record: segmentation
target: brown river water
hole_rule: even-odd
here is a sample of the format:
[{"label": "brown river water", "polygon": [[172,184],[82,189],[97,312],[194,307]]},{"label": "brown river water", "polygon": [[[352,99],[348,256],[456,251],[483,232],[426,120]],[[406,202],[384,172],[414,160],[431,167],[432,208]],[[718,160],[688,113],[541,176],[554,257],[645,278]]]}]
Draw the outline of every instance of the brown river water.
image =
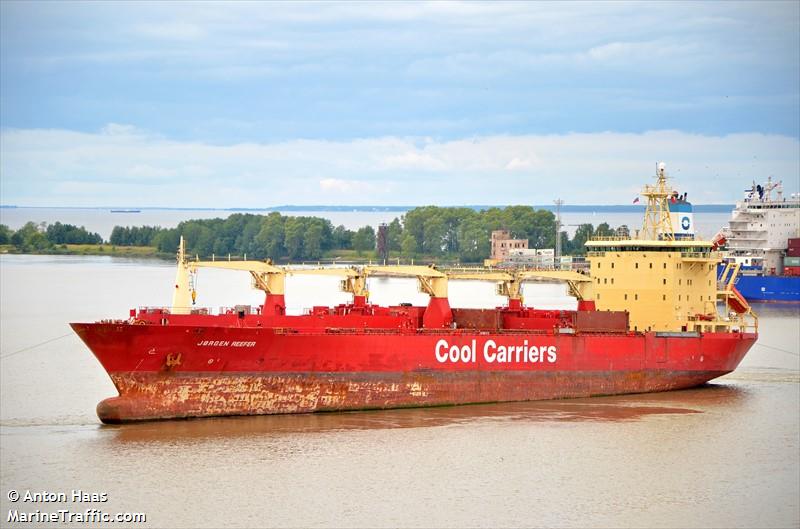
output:
[{"label": "brown river water", "polygon": [[[700,388],[666,393],[555,401],[367,412],[168,421],[118,426],[101,426],[93,411],[97,402],[116,393],[104,372],[85,346],[68,330],[67,322],[126,317],[132,306],[169,304],[174,271],[170,263],[97,257],[8,256],[0,256],[0,527],[800,527],[800,307],[761,305],[756,308],[760,316],[760,339],[736,371]],[[247,275],[208,270],[199,278],[200,303],[212,306],[259,302],[260,294],[250,290]],[[306,278],[287,281],[287,304],[290,310],[347,300],[330,278]],[[376,280],[369,285],[373,303],[426,302],[411,280]],[[503,301],[493,295],[493,285],[451,285],[452,305],[492,307]],[[526,303],[544,308],[568,308],[575,304],[557,284],[526,287]],[[144,513],[144,523],[97,522],[99,514]],[[24,516],[58,515],[55,521],[22,522]]]}]

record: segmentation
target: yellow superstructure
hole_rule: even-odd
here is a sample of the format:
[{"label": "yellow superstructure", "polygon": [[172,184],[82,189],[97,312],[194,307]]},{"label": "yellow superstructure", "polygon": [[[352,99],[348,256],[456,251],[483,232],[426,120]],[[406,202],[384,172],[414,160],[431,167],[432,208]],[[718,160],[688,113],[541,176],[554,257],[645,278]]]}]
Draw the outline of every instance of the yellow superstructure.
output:
[{"label": "yellow superstructure", "polygon": [[[717,265],[721,260],[720,254],[712,249],[712,242],[676,237],[672,229],[668,201],[672,191],[667,187],[664,165],[659,163],[656,185],[647,185],[642,193],[648,200],[643,227],[636,238],[609,237],[592,239],[586,243],[590,272],[593,282],[595,303],[598,310],[628,310],[631,328],[638,331],[683,332],[740,328],[757,325],[757,319],[742,298],[732,299],[732,284],[719,288],[717,284]],[[717,300],[726,301],[726,307],[735,309],[736,313],[718,314]]]},{"label": "yellow superstructure", "polygon": [[588,256],[591,276],[594,281],[595,303],[599,310],[629,310],[631,328],[643,331],[679,331],[694,330],[690,320],[703,321],[717,314],[716,304],[717,298],[716,266],[720,259],[719,253],[711,251],[711,243],[702,241],[656,241],[629,239],[625,240],[594,240],[587,242]]}]

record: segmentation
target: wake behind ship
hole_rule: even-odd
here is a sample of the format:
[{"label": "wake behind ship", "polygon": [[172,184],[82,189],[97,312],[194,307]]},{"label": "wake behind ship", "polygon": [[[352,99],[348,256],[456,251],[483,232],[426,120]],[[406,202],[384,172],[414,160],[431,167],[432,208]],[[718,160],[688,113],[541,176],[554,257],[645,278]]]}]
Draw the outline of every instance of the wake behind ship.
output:
[{"label": "wake behind ship", "polygon": [[[720,259],[710,242],[676,237],[668,203],[671,192],[661,163],[655,185],[644,186],[648,205],[642,230],[633,238],[611,237],[587,242],[591,275],[555,270],[439,269],[421,266],[366,266],[358,268],[298,269],[251,261],[188,261],[181,241],[172,307],[132,310],[129,319],[70,324],[108,372],[120,395],[100,402],[97,415],[106,423],[170,418],[394,408],[581,397],[670,390],[695,386],[734,370],[757,338],[757,319],[733,285],[738,267],[730,266],[722,283],[717,283],[716,266]],[[249,272],[266,297],[260,307],[239,306],[215,315],[193,306],[193,276],[204,266]],[[351,303],[330,307],[319,306],[302,315],[286,315],[284,290],[286,274],[321,274],[341,277],[343,289],[354,296]],[[420,288],[431,296],[427,306],[378,306],[368,303],[367,278],[377,276],[417,277]],[[498,309],[451,309],[446,289],[449,279],[493,281],[509,302]],[[542,310],[524,305],[520,288],[525,281],[562,281],[578,299],[577,310]],[[725,315],[718,314],[717,303],[724,303]]]}]

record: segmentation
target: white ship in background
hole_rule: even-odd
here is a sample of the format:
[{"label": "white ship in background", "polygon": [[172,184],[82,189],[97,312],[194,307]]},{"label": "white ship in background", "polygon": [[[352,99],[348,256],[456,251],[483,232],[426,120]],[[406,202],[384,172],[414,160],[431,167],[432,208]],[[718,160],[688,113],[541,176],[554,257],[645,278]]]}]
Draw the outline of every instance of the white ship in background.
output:
[{"label": "white ship in background", "polygon": [[788,198],[783,195],[782,182],[772,182],[771,176],[765,185],[753,183],[752,188],[745,190],[745,200],[737,202],[728,226],[717,235],[718,245],[728,247],[725,261],[739,263],[742,267],[742,274],[737,283],[737,288],[747,299],[769,301],[800,301],[800,278],[796,275],[800,266],[800,255],[792,255],[798,253],[800,233],[800,193],[793,193]]}]

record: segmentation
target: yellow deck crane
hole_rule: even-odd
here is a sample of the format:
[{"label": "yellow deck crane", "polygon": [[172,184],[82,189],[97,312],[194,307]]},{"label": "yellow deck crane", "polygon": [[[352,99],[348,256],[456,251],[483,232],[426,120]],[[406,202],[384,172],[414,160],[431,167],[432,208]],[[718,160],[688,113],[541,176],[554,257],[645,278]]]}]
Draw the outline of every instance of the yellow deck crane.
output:
[{"label": "yellow deck crane", "polygon": [[343,268],[326,267],[318,268],[292,268],[286,269],[287,273],[293,275],[318,275],[343,277],[340,285],[342,291],[353,294],[353,305],[357,307],[365,306],[369,296],[366,283],[368,277],[414,277],[418,279],[420,291],[430,294],[431,299],[423,317],[423,326],[435,328],[448,326],[452,320],[452,315],[447,298],[447,277],[443,272],[427,266],[391,266],[367,265],[359,268],[355,267]]},{"label": "yellow deck crane", "polygon": [[269,315],[281,315],[285,313],[285,271],[281,268],[273,266],[270,262],[252,261],[198,261],[188,261],[185,254],[185,241],[181,236],[177,258],[177,272],[171,312],[175,314],[189,314],[196,295],[191,279],[192,275],[196,273],[198,268],[214,268],[249,272],[253,279],[255,287],[265,292],[265,300],[262,310],[262,314]]},{"label": "yellow deck crane", "polygon": [[554,281],[566,283],[569,290],[570,295],[574,296],[579,302],[579,310],[591,310],[589,304],[593,309],[594,304],[592,296],[592,279],[590,276],[571,271],[551,270],[517,270],[514,275],[521,281],[533,281],[550,282]]},{"label": "yellow deck crane", "polygon": [[421,266],[385,265],[383,266],[366,266],[362,269],[366,276],[387,277],[417,277],[420,291],[426,293],[430,296],[430,300],[423,316],[423,328],[437,328],[448,327],[452,322],[452,313],[448,299],[447,274],[431,266]]},{"label": "yellow deck crane", "polygon": [[364,271],[355,267],[321,267],[319,268],[287,268],[286,271],[289,275],[318,275],[325,276],[342,277],[340,285],[341,291],[353,294],[353,306],[364,306],[368,300],[369,293],[366,287],[366,282],[367,276]]},{"label": "yellow deck crane", "polygon": [[553,282],[562,282],[566,283],[571,294],[579,301],[579,305],[585,303],[590,303],[591,295],[590,291],[592,283],[590,277],[576,272],[552,270],[510,270],[506,271],[479,269],[466,269],[447,271],[448,278],[456,280],[475,280],[496,281],[498,285],[497,294],[504,296],[508,299],[508,309],[521,309],[523,302],[523,297],[521,293],[522,283],[526,281]]},{"label": "yellow deck crane", "polygon": [[448,270],[446,274],[449,279],[456,280],[475,280],[492,281],[497,283],[497,294],[503,296],[507,297],[509,308],[519,308],[522,299],[521,292],[521,284],[511,271],[506,271],[477,268],[473,269]]}]

